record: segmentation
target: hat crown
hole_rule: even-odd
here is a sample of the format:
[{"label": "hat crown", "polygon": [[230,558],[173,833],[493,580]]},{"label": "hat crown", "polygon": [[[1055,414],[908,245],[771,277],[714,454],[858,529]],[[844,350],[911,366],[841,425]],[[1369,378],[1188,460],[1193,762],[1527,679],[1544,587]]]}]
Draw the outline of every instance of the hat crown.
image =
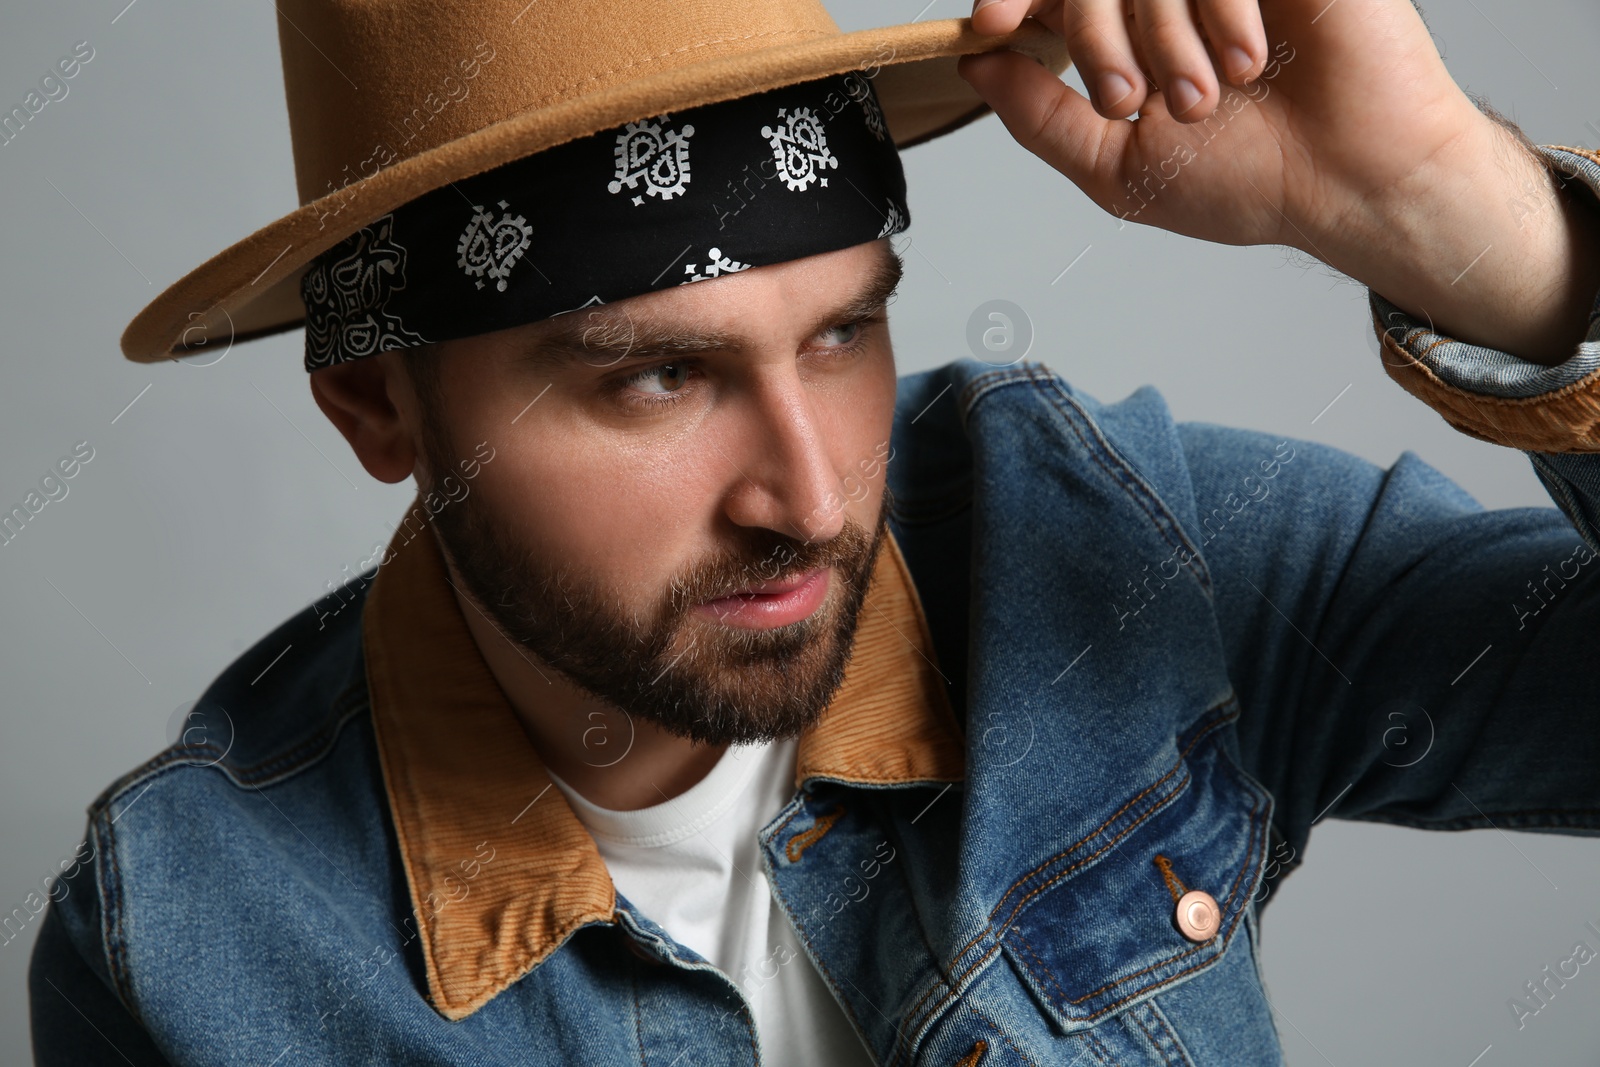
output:
[{"label": "hat crown", "polygon": [[669,3],[601,0],[279,0],[279,33],[298,191],[302,206],[331,194],[396,163],[522,112],[555,107],[599,92],[709,60],[839,35],[839,28],[816,0],[673,0]]},{"label": "hat crown", "polygon": [[583,0],[275,0],[300,207],[221,251],[169,286],[124,329],[120,346],[130,360],[152,362],[280,332],[306,321],[300,281],[314,258],[380,217],[446,185],[579,138],[646,119],[836,75],[857,74],[873,85],[889,137],[900,149],[943,135],[986,113],[988,107],[956,69],[959,56],[1006,47],[1032,57],[1057,73],[1069,64],[1062,38],[1032,18],[1004,37],[979,36],[966,18],[920,21],[842,34],[817,0]]}]

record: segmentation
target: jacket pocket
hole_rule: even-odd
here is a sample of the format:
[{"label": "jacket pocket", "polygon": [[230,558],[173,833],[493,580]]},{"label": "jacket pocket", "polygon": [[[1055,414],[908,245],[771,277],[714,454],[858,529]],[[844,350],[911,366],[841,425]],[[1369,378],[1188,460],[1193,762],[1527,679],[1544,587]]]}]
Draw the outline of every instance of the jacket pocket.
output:
[{"label": "jacket pocket", "polygon": [[1223,747],[1232,716],[1202,722],[1191,739],[1179,738],[1179,758],[1173,772],[1131,797],[1125,809],[1147,813],[1106,827],[1097,837],[1040,866],[1018,881],[994,919],[1003,954],[1045,1014],[1066,1032],[1083,1031],[1111,1014],[1129,1010],[1215,966],[1241,930],[1265,865],[1272,798],[1261,785],[1239,770]]}]

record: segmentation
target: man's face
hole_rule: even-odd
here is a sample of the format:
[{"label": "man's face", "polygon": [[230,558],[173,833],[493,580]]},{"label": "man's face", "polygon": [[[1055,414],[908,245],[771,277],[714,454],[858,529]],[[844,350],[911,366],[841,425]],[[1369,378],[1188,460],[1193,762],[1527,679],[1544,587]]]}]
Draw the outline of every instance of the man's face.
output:
[{"label": "man's face", "polygon": [[482,440],[497,450],[462,501],[448,505],[435,519],[441,541],[468,591],[508,636],[591,695],[677,735],[709,744],[748,743],[792,736],[816,720],[841,682],[868,579],[885,531],[886,464],[896,380],[884,305],[899,275],[899,262],[882,241],[717,278],[440,345],[436,393],[425,405],[421,449],[426,470],[444,476]]}]

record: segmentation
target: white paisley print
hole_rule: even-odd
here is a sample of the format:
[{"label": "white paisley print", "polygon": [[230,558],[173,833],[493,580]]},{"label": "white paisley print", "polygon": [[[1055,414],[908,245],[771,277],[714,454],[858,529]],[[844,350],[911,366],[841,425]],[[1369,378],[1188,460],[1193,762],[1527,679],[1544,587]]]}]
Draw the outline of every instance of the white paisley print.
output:
[{"label": "white paisley print", "polygon": [[300,283],[306,307],[307,365],[314,368],[391,349],[430,343],[425,337],[405,327],[398,316],[386,311],[391,292],[405,288],[406,248],[393,239],[394,215],[390,213],[361,228],[342,243],[353,247],[329,263],[315,260]]},{"label": "white paisley print", "polygon": [[533,230],[522,215],[510,215],[507,200],[498,200],[498,206],[503,212],[496,222],[493,212],[485,210],[481,205],[474,205],[472,217],[457,243],[457,266],[470,276],[477,278],[476,287],[482,290],[486,284],[482,279],[485,274],[496,282],[497,291],[504,292],[508,288],[507,276],[531,245]]},{"label": "white paisley print", "polygon": [[792,109],[780,108],[778,114],[781,123],[762,127],[761,136],[767,138],[772,149],[778,177],[782,178],[790,191],[802,191],[814,182],[826,188],[829,180],[819,174],[821,170],[838,167],[838,159],[829,151],[822,123],[809,106]]},{"label": "white paisley print", "polygon": [[640,181],[644,183],[643,195],[634,195],[631,199],[633,206],[642,206],[645,194],[667,200],[685,192],[691,176],[688,138],[694,134],[694,126],[686,125],[679,131],[666,126],[667,115],[652,121],[628,123],[617,136],[615,151],[615,175],[608,185],[609,192],[617,195],[624,187],[637,192]]},{"label": "white paisley print", "polygon": [[730,257],[725,257],[719,247],[711,247],[707,254],[708,260],[703,269],[696,264],[687,265],[684,272],[690,276],[680,281],[680,285],[716,277],[749,269],[751,264],[738,262]]},{"label": "white paisley print", "polygon": [[847,95],[858,104],[862,111],[866,127],[879,142],[883,141],[887,135],[887,127],[884,114],[871,89],[869,82],[858,74],[847,77],[843,82]]}]

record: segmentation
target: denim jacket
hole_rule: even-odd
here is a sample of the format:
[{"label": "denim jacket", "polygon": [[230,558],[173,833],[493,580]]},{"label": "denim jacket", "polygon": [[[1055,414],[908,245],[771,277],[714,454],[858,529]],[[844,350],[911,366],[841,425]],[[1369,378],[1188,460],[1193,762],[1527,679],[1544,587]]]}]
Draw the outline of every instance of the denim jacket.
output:
[{"label": "denim jacket", "polygon": [[[877,1063],[904,1065],[1281,1063],[1278,1037],[1258,967],[1257,917],[1323,817],[1440,829],[1492,827],[1588,834],[1600,829],[1600,720],[1588,670],[1600,603],[1588,566],[1600,551],[1600,302],[1586,345],[1552,369],[1439,336],[1372,294],[1387,371],[1461,429],[1527,452],[1558,508],[1487,510],[1409,451],[1386,469],[1317,443],[1174,419],[1152,388],[1103,404],[1035,363],[1000,367],[969,359],[900,379],[889,464],[891,555],[910,588],[899,623],[915,738],[888,715],[848,740],[812,738],[790,803],[759,832],[766,876],[806,951]],[[531,758],[506,735],[461,727],[491,721],[462,672],[483,669],[453,630],[427,671],[370,654],[383,575],[364,577],[291,619],[228,667],[195,709],[199,730],[122,777],[91,804],[82,862],[53,884],[29,975],[39,1064],[757,1064],[762,1050],[737,985],[611,889],[549,795],[504,824],[528,831],[505,884],[475,833],[483,798],[508,799]],[[434,803],[396,763],[385,707],[436,697],[435,735],[417,735],[410,760],[448,763],[480,792],[456,798],[450,840],[417,837]],[[1600,191],[1600,161],[1574,150],[1546,150],[1587,186]],[[429,619],[433,602],[384,594],[386,617]],[[473,908],[422,915],[450,875]]]}]

